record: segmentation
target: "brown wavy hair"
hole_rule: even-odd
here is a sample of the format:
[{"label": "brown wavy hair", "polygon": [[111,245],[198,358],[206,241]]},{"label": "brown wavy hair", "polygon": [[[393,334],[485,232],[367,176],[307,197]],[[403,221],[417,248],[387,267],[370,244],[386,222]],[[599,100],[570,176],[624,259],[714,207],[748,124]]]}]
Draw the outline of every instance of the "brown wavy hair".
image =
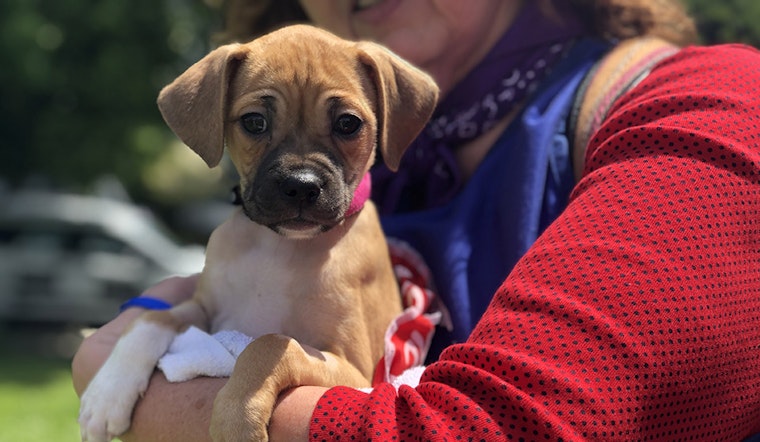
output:
[{"label": "brown wavy hair", "polygon": [[[578,13],[578,17],[583,21],[590,34],[609,40],[621,40],[641,36],[655,36],[680,46],[691,44],[698,42],[698,35],[696,25],[693,19],[687,12],[685,5],[680,0],[564,0],[569,2]],[[543,0],[549,4],[552,0]]]},{"label": "brown wavy hair", "polygon": [[[547,11],[551,11],[553,2],[567,1],[577,12],[577,16],[583,21],[589,34],[609,40],[621,40],[639,36],[655,36],[681,46],[698,42],[696,26],[681,0],[540,0]],[[224,0],[224,30],[215,37],[216,43],[225,43],[235,41],[246,41],[285,25],[298,22],[309,22],[308,18],[297,0]]]}]

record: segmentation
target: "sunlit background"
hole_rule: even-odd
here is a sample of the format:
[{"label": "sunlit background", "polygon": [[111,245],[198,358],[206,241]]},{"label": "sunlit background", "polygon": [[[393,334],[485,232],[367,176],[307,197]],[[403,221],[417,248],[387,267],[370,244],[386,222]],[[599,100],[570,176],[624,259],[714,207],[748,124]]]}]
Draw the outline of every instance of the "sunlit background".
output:
[{"label": "sunlit background", "polygon": [[[171,274],[197,272],[202,262],[202,247],[211,229],[229,213],[228,192],[235,177],[226,169],[211,170],[166,129],[154,102],[160,88],[211,49],[211,36],[221,29],[220,0],[2,0],[0,8],[0,441],[78,441],[75,419],[79,404],[70,385],[68,363],[85,329],[99,325],[115,315],[119,304],[156,280]],[[686,2],[696,17],[705,43],[742,42],[760,46],[760,2],[753,0],[691,0]]]}]

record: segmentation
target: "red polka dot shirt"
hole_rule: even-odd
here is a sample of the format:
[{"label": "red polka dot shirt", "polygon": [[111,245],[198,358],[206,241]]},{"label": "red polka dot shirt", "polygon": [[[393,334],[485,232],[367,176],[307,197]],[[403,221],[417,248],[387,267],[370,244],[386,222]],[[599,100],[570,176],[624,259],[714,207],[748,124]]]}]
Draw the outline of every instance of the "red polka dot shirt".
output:
[{"label": "red polka dot shirt", "polygon": [[344,387],[331,388],[321,399],[312,417],[311,434],[314,440],[629,440],[739,440],[760,432],[760,53],[747,47],[732,45],[708,48],[688,48],[658,65],[643,82],[619,100],[589,144],[584,174],[563,214],[548,228],[504,282],[467,342],[450,347],[426,370],[418,387],[381,385],[368,394]]}]

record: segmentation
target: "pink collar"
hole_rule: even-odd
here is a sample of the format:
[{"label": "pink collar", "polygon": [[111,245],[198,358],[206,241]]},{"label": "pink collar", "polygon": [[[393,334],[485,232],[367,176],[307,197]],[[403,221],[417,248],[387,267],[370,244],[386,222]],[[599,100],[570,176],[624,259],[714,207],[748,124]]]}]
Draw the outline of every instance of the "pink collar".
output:
[{"label": "pink collar", "polygon": [[366,173],[357,187],[352,200],[345,214],[345,219],[355,214],[361,210],[368,199],[369,199],[371,191],[371,177],[369,173]]}]

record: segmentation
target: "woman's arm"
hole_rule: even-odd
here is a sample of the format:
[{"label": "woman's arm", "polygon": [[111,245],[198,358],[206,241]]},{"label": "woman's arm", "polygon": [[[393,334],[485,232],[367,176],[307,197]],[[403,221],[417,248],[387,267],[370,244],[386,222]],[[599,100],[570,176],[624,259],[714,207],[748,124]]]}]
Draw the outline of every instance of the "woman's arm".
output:
[{"label": "woman's arm", "polygon": [[282,394],[275,407],[273,415],[270,421],[269,432],[270,442],[287,441],[304,441],[309,439],[309,428],[313,412],[319,399],[327,389],[322,387],[305,386],[296,388]]},{"label": "woman's arm", "polygon": [[144,396],[137,402],[130,429],[119,438],[125,442],[169,440],[193,442],[210,441],[209,425],[213,403],[217,393],[224,385],[227,379],[202,377],[179,383],[169,383],[161,372],[155,372],[151,379],[149,388]]},{"label": "woman's arm", "polygon": [[312,415],[309,434],[313,439],[352,439],[412,440],[473,439],[577,440],[712,439],[741,440],[760,431],[760,366],[758,313],[760,309],[760,129],[756,112],[760,107],[760,52],[744,47],[690,48],[662,63],[616,105],[589,145],[585,173],[565,211],[539,238],[505,280],[467,342],[447,347],[438,361],[428,366],[418,387],[397,390],[383,383],[367,394],[340,386],[322,394]]}]

